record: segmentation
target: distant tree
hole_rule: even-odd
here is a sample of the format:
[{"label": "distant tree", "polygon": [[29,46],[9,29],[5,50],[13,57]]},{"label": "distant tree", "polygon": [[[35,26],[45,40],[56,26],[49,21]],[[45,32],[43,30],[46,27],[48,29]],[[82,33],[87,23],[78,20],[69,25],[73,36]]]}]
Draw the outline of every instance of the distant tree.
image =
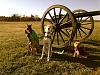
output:
[{"label": "distant tree", "polygon": [[35,15],[34,17],[35,21],[40,21],[41,20],[38,15]]},{"label": "distant tree", "polygon": [[31,20],[34,21],[35,19],[34,15],[31,14]]},{"label": "distant tree", "polygon": [[14,21],[20,21],[20,16],[18,14],[14,14],[11,16],[11,20]]},{"label": "distant tree", "polygon": [[31,18],[34,18],[34,15],[31,14]]},{"label": "distant tree", "polygon": [[26,15],[21,16],[17,14],[13,14],[12,16],[8,17],[4,16],[0,16],[0,21],[11,21],[9,22],[14,21],[40,21],[41,20],[38,15],[35,15],[35,16],[31,14],[31,16],[24,16]]}]

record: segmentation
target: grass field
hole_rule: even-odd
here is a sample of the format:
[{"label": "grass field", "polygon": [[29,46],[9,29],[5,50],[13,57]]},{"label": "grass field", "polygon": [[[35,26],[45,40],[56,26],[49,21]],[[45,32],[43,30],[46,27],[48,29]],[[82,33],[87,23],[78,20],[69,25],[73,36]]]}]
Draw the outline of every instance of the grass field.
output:
[{"label": "grass field", "polygon": [[90,54],[86,57],[88,58],[74,58],[71,56],[67,55],[66,51],[63,55],[54,55],[51,60],[50,62],[47,62],[45,57],[43,60],[39,61],[37,60],[40,58],[40,54],[36,56],[32,55],[29,55],[27,49],[27,42],[28,42],[25,34],[24,31],[28,23],[29,24],[33,24],[33,28],[37,33],[39,36],[41,33],[41,22],[0,22],[0,75],[99,75],[100,73],[100,22],[95,22],[95,25],[94,30],[92,34],[86,41],[82,43],[82,49],[89,53]]}]

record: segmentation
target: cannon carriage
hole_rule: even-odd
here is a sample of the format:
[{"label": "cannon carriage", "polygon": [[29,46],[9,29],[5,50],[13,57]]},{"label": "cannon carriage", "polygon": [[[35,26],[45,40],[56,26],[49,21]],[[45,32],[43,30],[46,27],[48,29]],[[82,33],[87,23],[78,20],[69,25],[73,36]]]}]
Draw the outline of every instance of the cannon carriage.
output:
[{"label": "cannon carriage", "polygon": [[53,5],[48,8],[44,13],[42,19],[42,31],[44,35],[44,26],[49,25],[53,26],[52,27],[52,33],[51,31],[52,37],[52,45],[55,47],[63,47],[67,44],[69,44],[72,42],[70,41],[77,40],[81,41],[89,37],[91,34],[94,28],[94,21],[92,16],[100,15],[100,11],[96,11],[88,12],[84,10],[81,9],[75,10],[72,12],[71,13],[70,9],[62,5],[60,5],[56,4],[58,5]]}]

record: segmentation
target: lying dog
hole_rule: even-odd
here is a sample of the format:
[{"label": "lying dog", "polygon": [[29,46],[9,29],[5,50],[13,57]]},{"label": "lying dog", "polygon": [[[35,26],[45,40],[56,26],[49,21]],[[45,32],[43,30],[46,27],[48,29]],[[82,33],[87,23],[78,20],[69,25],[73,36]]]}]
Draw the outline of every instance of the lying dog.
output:
[{"label": "lying dog", "polygon": [[52,27],[48,25],[44,28],[44,30],[45,32],[43,40],[43,45],[42,54],[40,59],[42,59],[45,53],[47,56],[47,61],[49,61],[51,56],[52,56],[52,50],[51,37],[51,33]]},{"label": "lying dog", "polygon": [[25,30],[25,32],[27,36],[29,43],[28,44],[29,52],[33,54],[35,54],[39,52],[40,52],[39,37],[38,39],[38,37],[34,30],[33,30],[31,26],[33,25],[27,25],[27,30]]},{"label": "lying dog", "polygon": [[77,58],[80,54],[80,51],[79,46],[80,42],[76,41],[74,43],[74,53],[73,57],[77,56]]}]

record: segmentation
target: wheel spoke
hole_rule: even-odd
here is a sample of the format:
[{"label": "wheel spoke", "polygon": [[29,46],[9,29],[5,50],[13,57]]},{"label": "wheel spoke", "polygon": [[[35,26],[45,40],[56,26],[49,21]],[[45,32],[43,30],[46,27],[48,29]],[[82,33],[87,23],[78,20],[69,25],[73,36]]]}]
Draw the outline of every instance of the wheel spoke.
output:
[{"label": "wheel spoke", "polygon": [[83,33],[87,35],[85,31],[83,31],[80,27],[80,29]]},{"label": "wheel spoke", "polygon": [[82,36],[80,30],[78,29],[79,34],[82,39]]},{"label": "wheel spoke", "polygon": [[76,34],[75,37],[76,35],[76,39],[77,38],[77,29],[75,35]]},{"label": "wheel spoke", "polygon": [[56,32],[56,30],[53,36],[52,44],[53,44]]},{"label": "wheel spoke", "polygon": [[59,32],[60,35],[64,43],[65,43],[65,42],[63,38],[61,33]]},{"label": "wheel spoke", "polygon": [[47,19],[46,19],[49,23],[53,24],[51,20]]},{"label": "wheel spoke", "polygon": [[57,42],[59,46],[59,42],[58,31],[57,33]]},{"label": "wheel spoke", "polygon": [[91,30],[91,29],[84,27],[81,26],[81,28],[88,29],[86,30]]},{"label": "wheel spoke", "polygon": [[81,22],[82,23],[86,21],[86,20],[90,18],[91,17],[87,17],[86,19]]},{"label": "wheel spoke", "polygon": [[54,19],[53,18],[49,12],[48,11],[50,18],[51,16],[52,21],[55,23]]},{"label": "wheel spoke", "polygon": [[61,13],[62,9],[60,8],[59,14],[58,23],[61,18]]},{"label": "wheel spoke", "polygon": [[68,36],[62,29],[61,32],[68,37],[71,37],[69,36]]},{"label": "wheel spoke", "polygon": [[54,13],[55,21],[57,24],[56,12],[54,7]]},{"label": "wheel spoke", "polygon": [[51,36],[54,32],[53,30],[51,33]]},{"label": "wheel spoke", "polygon": [[70,35],[68,31],[67,32],[67,28],[66,31],[69,37],[70,37]]},{"label": "wheel spoke", "polygon": [[68,22],[70,19],[69,14],[68,16]]},{"label": "wheel spoke", "polygon": [[81,24],[83,25],[87,25],[92,23],[84,23],[86,24]]},{"label": "wheel spoke", "polygon": [[75,35],[76,30],[74,31],[72,31],[70,40],[74,40],[73,39]]},{"label": "wheel spoke", "polygon": [[65,16],[64,14],[64,17],[60,20],[59,24],[61,24],[64,19],[66,18],[67,14],[67,12]]},{"label": "wheel spoke", "polygon": [[81,22],[83,17],[80,17],[82,18],[78,21]]}]

